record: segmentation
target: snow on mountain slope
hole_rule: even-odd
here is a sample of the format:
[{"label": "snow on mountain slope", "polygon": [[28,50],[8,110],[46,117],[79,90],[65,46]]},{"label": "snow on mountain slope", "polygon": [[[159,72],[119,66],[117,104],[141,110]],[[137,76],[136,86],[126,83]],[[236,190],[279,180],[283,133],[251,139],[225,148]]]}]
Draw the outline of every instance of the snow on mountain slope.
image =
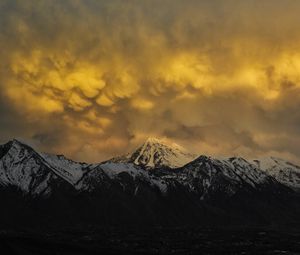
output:
[{"label": "snow on mountain slope", "polygon": [[[300,188],[300,167],[280,159],[274,158],[255,160],[248,160],[241,158],[216,158],[201,156],[196,159],[179,146],[175,144],[170,144],[154,138],[150,138],[132,154],[98,164],[77,163],[62,156],[37,153],[31,147],[14,140],[0,147],[0,186],[15,186],[28,193],[37,194],[51,194],[52,184],[56,182],[68,183],[78,190],[92,190],[98,187],[108,187],[116,182],[123,186],[130,185],[138,187],[140,183],[146,183],[152,187],[157,187],[161,192],[165,193],[173,186],[178,184],[188,188],[192,192],[202,193],[202,199],[208,194],[218,191],[224,194],[231,195],[244,188],[258,190],[265,186],[276,186],[279,182],[289,187]],[[146,171],[150,168],[154,171]]]},{"label": "snow on mountain slope", "polygon": [[51,191],[51,187],[50,183],[54,181],[58,178],[43,162],[40,156],[33,149],[26,145],[21,143],[16,140],[14,140],[4,145],[0,146],[0,186],[13,186],[18,188],[24,192],[32,194],[45,195],[49,194]]},{"label": "snow on mountain slope", "polygon": [[136,167],[132,164],[120,163],[105,163],[100,165],[101,168],[108,177],[112,179],[116,177],[119,174],[124,172],[129,174],[133,177],[135,178],[137,177],[148,178],[149,174],[145,171]]},{"label": "snow on mountain slope", "polygon": [[268,175],[262,172],[253,164],[245,159],[238,157],[234,157],[227,160],[232,164],[233,167],[231,169],[233,173],[234,173],[246,182],[254,187],[258,184],[261,184],[269,180]]},{"label": "snow on mountain slope", "polygon": [[153,186],[155,186],[159,188],[163,193],[167,190],[167,186],[165,183],[154,176],[150,175],[149,172],[142,169],[138,167],[133,164],[128,163],[130,164],[118,163],[120,164],[112,163],[106,163],[101,165],[101,167],[104,171],[111,179],[116,178],[118,174],[123,173],[127,173],[135,179],[138,179],[146,181]]},{"label": "snow on mountain slope", "polygon": [[[138,166],[131,163],[116,163],[106,162],[98,165],[85,174],[81,181],[77,184],[77,188],[84,190],[93,190],[98,187],[102,187],[106,185],[111,186],[111,181],[117,181],[123,186],[125,185],[124,180],[120,177],[126,174],[131,177],[136,189],[140,184],[141,182],[148,183],[150,186],[158,188],[163,193],[167,191],[167,186],[165,182],[157,177],[152,175],[147,171],[143,169]],[[127,180],[125,180],[127,184],[132,182]]]},{"label": "snow on mountain slope", "polygon": [[192,154],[187,152],[184,148],[174,143],[169,143],[165,141],[155,138],[148,138],[142,146],[141,146],[134,152],[125,156],[115,158],[110,161],[113,162],[130,162],[135,164],[141,166],[145,167],[149,169],[161,167],[166,166],[171,168],[175,168],[180,167],[186,164],[196,158],[196,156]]},{"label": "snow on mountain slope", "polygon": [[87,171],[90,166],[89,164],[76,162],[68,159],[62,155],[54,155],[43,153],[39,153],[42,157],[56,173],[73,185],[77,183],[82,177],[85,171]]},{"label": "snow on mountain slope", "polygon": [[[291,163],[279,158],[271,157],[257,160],[238,158],[214,158],[210,158],[217,164],[222,164],[224,169],[224,174],[228,174],[232,177],[237,175],[249,184],[253,186],[257,183],[262,183],[262,177],[267,174],[273,177],[279,182],[292,188],[300,189],[300,166]],[[172,168],[176,168],[181,167],[195,159],[195,155],[189,153],[181,147],[175,144],[171,144],[155,138],[150,138],[133,153],[125,156],[116,158],[114,162],[131,162],[149,169],[158,168],[165,166]]]},{"label": "snow on mountain slope", "polygon": [[300,189],[300,166],[294,165],[296,164],[291,163],[279,158],[273,157],[267,157],[269,158],[258,159],[252,160],[253,164],[255,164],[259,169],[272,176],[278,181],[292,188],[299,189]]},{"label": "snow on mountain slope", "polygon": [[[219,159],[203,156],[201,156],[180,168],[163,171],[158,168],[154,171],[149,171],[145,170],[136,164],[130,163],[117,163],[107,162],[99,165],[87,173],[88,178],[84,178],[80,188],[84,189],[92,189],[100,185],[104,185],[108,180],[117,180],[121,174],[126,173],[135,180],[148,182],[152,186],[157,186],[161,191],[165,193],[172,187],[178,187],[178,184],[183,186],[191,192],[201,193],[202,200],[217,190],[225,194],[232,196],[240,189],[246,188],[259,189],[261,185],[272,183],[273,179],[263,172],[259,170],[252,164],[241,158]],[[94,183],[91,188],[89,183]],[[96,183],[92,182],[97,179]]]},{"label": "snow on mountain slope", "polygon": [[201,194],[201,199],[205,199],[215,194],[231,196],[242,190],[260,190],[266,187],[273,187],[280,184],[276,182],[277,181],[267,174],[261,171],[254,165],[244,159],[240,158],[218,159],[205,156],[200,156],[195,160],[182,167],[177,169],[175,176],[167,175],[161,178],[172,179],[176,182],[177,181],[191,190]]}]

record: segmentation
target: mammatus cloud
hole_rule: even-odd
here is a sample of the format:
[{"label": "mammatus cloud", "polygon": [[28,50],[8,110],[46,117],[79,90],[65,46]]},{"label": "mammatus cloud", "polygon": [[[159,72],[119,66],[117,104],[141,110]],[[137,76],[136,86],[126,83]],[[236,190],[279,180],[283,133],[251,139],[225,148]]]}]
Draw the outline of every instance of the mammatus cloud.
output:
[{"label": "mammatus cloud", "polygon": [[0,65],[0,138],[3,142],[9,138],[20,137],[44,150],[65,154],[78,160],[99,161],[131,149],[148,136],[166,137],[185,145],[191,150],[200,153],[255,156],[276,155],[297,160],[300,155],[300,88],[299,17],[300,3],[293,1],[184,1],[177,0],[155,1],[98,1],[94,0],[32,1],[3,0],[0,4],[0,45],[2,54]]}]

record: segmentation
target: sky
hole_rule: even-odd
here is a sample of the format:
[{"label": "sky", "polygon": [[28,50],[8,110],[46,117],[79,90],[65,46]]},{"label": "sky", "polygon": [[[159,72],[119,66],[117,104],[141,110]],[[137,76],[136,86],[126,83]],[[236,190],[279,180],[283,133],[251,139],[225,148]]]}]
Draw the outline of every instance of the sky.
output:
[{"label": "sky", "polygon": [[300,1],[286,0],[201,0],[112,0],[108,1],[92,0],[0,0],[0,142],[4,143],[13,138],[19,139],[42,151],[65,155],[73,159],[88,162],[97,162],[132,150],[148,137],[157,137],[171,140],[185,147],[192,152],[200,154],[254,157],[276,156],[300,162]]}]

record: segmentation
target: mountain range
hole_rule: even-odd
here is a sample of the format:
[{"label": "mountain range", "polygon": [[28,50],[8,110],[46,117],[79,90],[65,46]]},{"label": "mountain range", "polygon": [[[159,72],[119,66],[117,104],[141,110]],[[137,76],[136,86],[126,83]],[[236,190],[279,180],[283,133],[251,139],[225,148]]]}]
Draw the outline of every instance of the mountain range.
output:
[{"label": "mountain range", "polygon": [[2,206],[0,213],[0,227],[23,226],[85,225],[106,226],[125,224],[134,225],[228,225],[237,224],[272,225],[276,224],[293,225],[300,223],[299,211],[300,167],[285,160],[273,157],[258,159],[246,159],[238,157],[220,158],[192,154],[178,145],[154,138],[149,138],[132,153],[110,159],[104,162],[93,164],[72,161],[61,155],[54,155],[38,152],[29,146],[17,140],[13,140],[0,146],[0,199]]}]

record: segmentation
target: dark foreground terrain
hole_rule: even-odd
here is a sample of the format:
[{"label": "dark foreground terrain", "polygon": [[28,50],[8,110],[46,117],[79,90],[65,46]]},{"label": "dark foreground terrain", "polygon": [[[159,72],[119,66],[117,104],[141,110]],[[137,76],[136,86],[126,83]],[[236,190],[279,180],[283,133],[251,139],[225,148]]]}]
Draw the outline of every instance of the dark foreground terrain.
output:
[{"label": "dark foreground terrain", "polygon": [[281,230],[261,229],[186,229],[182,228],[180,229],[170,229],[118,230],[114,229],[83,232],[71,230],[67,230],[45,234],[35,234],[27,232],[18,232],[2,231],[0,239],[0,254],[35,254],[39,255],[48,254],[70,254],[74,255],[91,254],[300,254],[300,232],[294,230],[286,231]]},{"label": "dark foreground terrain", "polygon": [[14,140],[0,147],[0,254],[63,254],[244,254],[300,254],[300,167],[274,157],[267,161],[272,173],[276,170],[278,175],[272,176],[260,168],[260,161],[248,161],[242,158],[215,159],[207,156],[199,156],[183,166],[173,168],[172,162],[178,153],[177,148],[169,147],[153,140],[148,141],[129,157],[122,157],[97,164],[89,164],[72,161],[61,155],[45,155],[18,141]]}]

